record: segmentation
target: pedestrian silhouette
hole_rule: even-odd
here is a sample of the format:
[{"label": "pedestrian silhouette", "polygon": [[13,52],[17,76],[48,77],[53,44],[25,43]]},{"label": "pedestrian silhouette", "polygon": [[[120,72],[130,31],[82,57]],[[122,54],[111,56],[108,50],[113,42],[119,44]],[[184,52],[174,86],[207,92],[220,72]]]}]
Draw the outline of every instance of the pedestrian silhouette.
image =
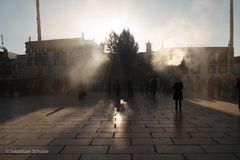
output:
[{"label": "pedestrian silhouette", "polygon": [[79,93],[78,98],[81,99],[85,98],[87,95],[85,86],[81,80],[79,83]]},{"label": "pedestrian silhouette", "polygon": [[218,98],[222,97],[222,81],[220,77],[218,77],[216,78],[216,82],[217,94]]},{"label": "pedestrian silhouette", "polygon": [[151,81],[150,83],[150,87],[153,98],[155,98],[156,94],[157,86],[157,80],[155,76]]},{"label": "pedestrian silhouette", "polygon": [[148,95],[150,88],[150,79],[149,78],[145,79],[145,83],[144,81],[145,85],[145,94]]},{"label": "pedestrian silhouette", "polygon": [[238,92],[238,107],[240,112],[240,79],[239,77],[236,81],[235,87],[237,88]]},{"label": "pedestrian silhouette", "polygon": [[111,79],[109,79],[108,84],[108,92],[109,98],[112,94],[112,86]]},{"label": "pedestrian silhouette", "polygon": [[173,96],[173,100],[175,100],[175,109],[178,110],[178,106],[181,111],[182,106],[183,95],[182,91],[183,87],[183,84],[178,78],[174,84],[173,88],[174,92]]},{"label": "pedestrian silhouette", "polygon": [[207,87],[208,93],[208,97],[210,98],[214,98],[215,91],[215,87],[216,83],[215,85],[215,80],[214,76],[210,75],[212,76],[208,79]]},{"label": "pedestrian silhouette", "polygon": [[130,79],[127,83],[128,92],[128,96],[131,97],[133,97],[134,96],[133,85],[131,80]]}]

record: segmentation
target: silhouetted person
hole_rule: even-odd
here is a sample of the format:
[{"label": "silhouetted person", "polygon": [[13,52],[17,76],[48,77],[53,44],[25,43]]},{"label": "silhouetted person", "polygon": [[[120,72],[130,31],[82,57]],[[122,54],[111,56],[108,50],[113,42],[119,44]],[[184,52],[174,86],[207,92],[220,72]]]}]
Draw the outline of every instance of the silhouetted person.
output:
[{"label": "silhouetted person", "polygon": [[128,92],[128,96],[131,97],[133,97],[134,96],[133,85],[131,80],[130,79],[127,83]]},{"label": "silhouetted person", "polygon": [[111,96],[112,94],[112,84],[110,79],[108,82],[108,95]]},{"label": "silhouetted person", "polygon": [[146,79],[144,83],[145,83],[145,94],[148,95],[150,88],[150,80],[148,79]]},{"label": "silhouetted person", "polygon": [[223,96],[224,98],[228,98],[229,86],[228,77],[224,77],[223,86]]},{"label": "silhouetted person", "polygon": [[237,88],[238,92],[238,107],[240,112],[240,79],[239,77],[236,81],[235,87]]},{"label": "silhouetted person", "polygon": [[214,98],[215,88],[215,81],[213,76],[211,76],[208,80],[207,86],[208,92],[208,97],[210,98]]},{"label": "silhouetted person", "polygon": [[183,87],[183,84],[178,78],[174,84],[173,89],[174,91],[173,98],[175,101],[175,109],[177,110],[179,106],[180,111],[181,110],[182,106],[183,95],[182,91]]},{"label": "silhouetted person", "polygon": [[151,91],[153,98],[155,98],[157,87],[157,79],[155,77],[151,80],[150,85]]},{"label": "silhouetted person", "polygon": [[229,81],[230,88],[229,93],[230,91],[230,97],[229,98],[233,100],[234,98],[235,84],[235,79],[233,75],[230,75],[230,83]]},{"label": "silhouetted person", "polygon": [[82,81],[80,81],[79,86],[79,93],[78,98],[81,99],[85,98],[87,95],[85,86]]},{"label": "silhouetted person", "polygon": [[216,80],[217,80],[216,84],[217,88],[217,95],[219,98],[222,97],[222,82],[220,77],[217,77]]}]

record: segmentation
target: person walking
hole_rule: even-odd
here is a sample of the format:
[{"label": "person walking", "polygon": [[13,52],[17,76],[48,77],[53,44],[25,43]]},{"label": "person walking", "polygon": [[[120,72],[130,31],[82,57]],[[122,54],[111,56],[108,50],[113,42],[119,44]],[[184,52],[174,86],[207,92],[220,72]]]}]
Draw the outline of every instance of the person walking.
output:
[{"label": "person walking", "polygon": [[183,93],[182,94],[183,86],[183,82],[182,84],[181,80],[177,79],[174,84],[173,88],[174,92],[173,96],[173,100],[175,100],[175,109],[178,110],[178,107],[181,111],[182,107]]},{"label": "person walking", "polygon": [[156,95],[157,85],[157,80],[155,76],[151,81],[150,84],[151,92],[154,99]]},{"label": "person walking", "polygon": [[79,83],[79,92],[78,97],[79,99],[83,99],[87,97],[86,88],[83,82],[81,80]]},{"label": "person walking", "polygon": [[238,106],[240,112],[240,78],[237,78],[235,85],[235,86],[238,91]]},{"label": "person walking", "polygon": [[134,96],[133,85],[132,81],[130,80],[129,79],[127,83],[128,93],[128,97],[133,97]]}]

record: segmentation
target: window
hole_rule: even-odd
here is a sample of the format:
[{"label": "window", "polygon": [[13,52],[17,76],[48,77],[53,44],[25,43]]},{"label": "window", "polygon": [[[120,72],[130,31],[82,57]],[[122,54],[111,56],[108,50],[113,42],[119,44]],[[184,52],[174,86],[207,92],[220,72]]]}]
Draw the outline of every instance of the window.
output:
[{"label": "window", "polygon": [[208,72],[209,74],[213,74],[216,73],[216,66],[214,65],[209,65],[208,68]]},{"label": "window", "polygon": [[200,72],[200,65],[195,65],[197,66],[193,66],[191,69],[191,73],[194,74],[200,74],[201,70]]},{"label": "window", "polygon": [[55,56],[54,61],[54,65],[59,65],[60,59],[58,56]]},{"label": "window", "polygon": [[216,60],[215,59],[215,53],[209,53],[208,56],[208,63],[211,64],[215,64]]},{"label": "window", "polygon": [[42,57],[42,65],[46,66],[47,64],[47,60],[48,62],[47,56],[43,56],[45,57]]},{"label": "window", "polygon": [[228,63],[228,57],[226,53],[222,53],[218,55],[218,63],[220,64],[224,64]]},{"label": "window", "polygon": [[218,69],[218,72],[222,74],[225,73],[229,72],[228,71],[228,66],[226,65],[220,65]]},{"label": "window", "polygon": [[61,60],[62,65],[66,65],[66,61],[65,57],[62,57]]},{"label": "window", "polygon": [[28,66],[32,66],[32,58],[28,58],[27,62]]}]

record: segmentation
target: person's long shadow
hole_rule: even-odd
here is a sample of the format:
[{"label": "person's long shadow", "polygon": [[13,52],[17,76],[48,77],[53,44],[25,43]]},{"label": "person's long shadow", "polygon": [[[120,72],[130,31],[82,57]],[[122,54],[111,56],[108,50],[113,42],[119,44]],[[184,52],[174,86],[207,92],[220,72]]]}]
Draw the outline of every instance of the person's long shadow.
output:
[{"label": "person's long shadow", "polygon": [[177,130],[181,130],[183,127],[183,122],[184,118],[182,110],[177,110],[175,111],[174,122],[175,127]]}]

